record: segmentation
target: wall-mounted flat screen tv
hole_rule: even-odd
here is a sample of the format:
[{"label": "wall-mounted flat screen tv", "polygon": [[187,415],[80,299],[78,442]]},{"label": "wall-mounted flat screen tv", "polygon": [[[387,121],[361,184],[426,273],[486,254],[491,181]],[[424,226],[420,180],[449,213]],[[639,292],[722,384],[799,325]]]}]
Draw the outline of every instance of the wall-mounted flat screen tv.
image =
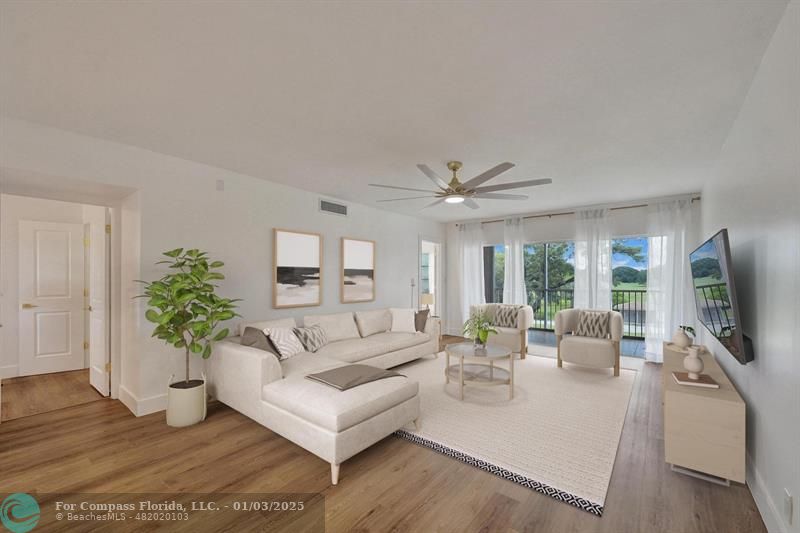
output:
[{"label": "wall-mounted flat screen tv", "polygon": [[727,229],[722,229],[690,254],[691,271],[698,319],[719,342],[732,355],[743,365],[753,360],[752,342],[742,332],[739,307],[734,280]]}]

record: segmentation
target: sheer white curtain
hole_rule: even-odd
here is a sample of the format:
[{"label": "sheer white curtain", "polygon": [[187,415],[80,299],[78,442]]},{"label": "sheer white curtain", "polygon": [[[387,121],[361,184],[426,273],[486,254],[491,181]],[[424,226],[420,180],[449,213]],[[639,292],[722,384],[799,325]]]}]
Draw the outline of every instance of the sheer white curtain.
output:
[{"label": "sheer white curtain", "polygon": [[693,324],[695,316],[688,257],[692,244],[692,217],[691,198],[648,205],[648,261],[645,329],[646,359],[650,361],[659,362],[663,361],[662,342],[670,339],[679,326]]},{"label": "sheer white curtain", "polygon": [[461,265],[461,320],[459,327],[469,317],[470,306],[485,303],[483,268],[483,234],[481,222],[463,224],[459,225],[459,257]]},{"label": "sheer white curtain", "polygon": [[503,296],[503,303],[527,305],[527,294],[524,273],[524,257],[523,253],[525,236],[523,221],[521,217],[505,219],[504,232],[505,256]]},{"label": "sheer white curtain", "polygon": [[574,308],[584,308],[611,309],[611,240],[609,224],[609,209],[584,209],[576,211],[577,224],[576,228],[575,249]]}]

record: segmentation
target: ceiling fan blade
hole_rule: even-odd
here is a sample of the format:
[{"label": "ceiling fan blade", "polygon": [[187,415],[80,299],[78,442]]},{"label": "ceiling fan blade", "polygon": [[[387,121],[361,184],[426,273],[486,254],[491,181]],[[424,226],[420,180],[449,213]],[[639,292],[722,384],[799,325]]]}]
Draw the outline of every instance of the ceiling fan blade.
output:
[{"label": "ceiling fan blade", "polygon": [[500,164],[473,178],[463,184],[464,188],[469,189],[476,187],[504,172],[514,167],[515,165],[509,162],[505,162]]},{"label": "ceiling fan blade", "polygon": [[472,209],[479,209],[479,205],[473,200],[470,198],[466,198],[462,204]]},{"label": "ceiling fan blade", "polygon": [[430,207],[432,207],[441,203],[444,202],[445,197],[442,197],[431,203],[427,205],[420,209],[426,209]]},{"label": "ceiling fan blade", "polygon": [[422,192],[434,194],[437,194],[441,191],[436,191],[428,190],[413,188],[402,187],[377,184],[369,184],[369,186],[383,188],[411,191],[418,192]]},{"label": "ceiling fan blade", "polygon": [[482,199],[487,199],[510,200],[524,200],[529,199],[527,195],[506,194],[490,193],[478,193],[473,196],[473,198]]},{"label": "ceiling fan blade", "polygon": [[481,194],[489,192],[519,188],[533,186],[548,184],[552,183],[552,179],[548,178],[532,180],[530,180],[490,186],[481,187],[474,189],[474,192]]},{"label": "ceiling fan blade", "polygon": [[406,200],[410,200],[427,198],[431,198],[431,196],[419,196],[417,197],[398,198],[392,199],[377,200],[377,202],[390,202]]},{"label": "ceiling fan blade", "polygon": [[430,179],[434,182],[434,184],[444,190],[447,190],[448,188],[447,182],[426,165],[424,164],[417,164],[417,168],[422,172]]}]

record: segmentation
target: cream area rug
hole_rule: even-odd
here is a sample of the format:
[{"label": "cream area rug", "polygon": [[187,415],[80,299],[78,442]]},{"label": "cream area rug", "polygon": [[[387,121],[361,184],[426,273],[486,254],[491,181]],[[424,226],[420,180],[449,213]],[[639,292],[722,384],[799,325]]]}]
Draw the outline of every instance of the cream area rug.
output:
[{"label": "cream area rug", "polygon": [[[637,372],[623,369],[619,377],[614,378],[610,369],[597,370],[566,364],[560,370],[553,359],[529,355],[525,360],[515,360],[515,382],[514,399],[509,401],[508,386],[466,387],[464,401],[459,400],[459,388],[454,379],[445,386],[445,357],[443,352],[435,359],[422,359],[397,368],[399,372],[419,382],[421,405],[420,425],[418,431],[407,428],[398,431],[396,435],[600,516],[602,512],[632,389]],[[451,365],[458,361],[451,357]],[[496,366],[507,366],[507,361]]]}]

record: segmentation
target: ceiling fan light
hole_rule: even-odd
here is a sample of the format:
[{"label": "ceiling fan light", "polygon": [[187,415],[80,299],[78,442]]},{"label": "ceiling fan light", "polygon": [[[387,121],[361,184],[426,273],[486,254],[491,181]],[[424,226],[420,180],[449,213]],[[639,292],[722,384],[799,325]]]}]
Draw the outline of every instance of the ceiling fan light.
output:
[{"label": "ceiling fan light", "polygon": [[447,196],[444,201],[447,203],[452,204],[456,204],[463,203],[465,199],[465,197],[461,195],[450,195],[452,196]]}]

